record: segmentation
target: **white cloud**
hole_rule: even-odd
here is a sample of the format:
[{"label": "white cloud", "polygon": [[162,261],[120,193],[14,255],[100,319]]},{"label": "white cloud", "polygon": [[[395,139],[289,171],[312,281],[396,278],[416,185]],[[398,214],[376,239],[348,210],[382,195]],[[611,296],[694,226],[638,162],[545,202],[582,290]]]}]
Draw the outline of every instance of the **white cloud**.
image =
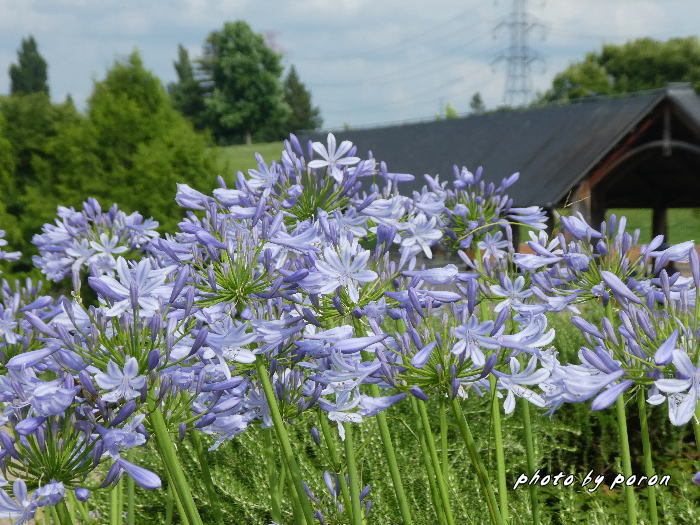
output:
[{"label": "white cloud", "polygon": [[[92,78],[101,77],[115,58],[140,48],[145,62],[165,83],[174,79],[173,63],[180,42],[196,56],[207,34],[221,26],[225,20],[244,19],[258,32],[275,31],[278,45],[285,50],[285,64],[295,64],[329,125],[390,121],[433,115],[441,105],[449,101],[460,111],[466,111],[473,92],[480,91],[489,107],[502,102],[505,75],[503,67],[491,68],[491,62],[507,44],[507,31],[501,31],[495,41],[492,30],[498,18],[508,13],[509,2],[446,0],[431,0],[429,10],[423,0],[265,0],[163,0],[155,3],[141,0],[0,0],[0,91],[8,91],[7,69],[22,38],[33,33],[48,63],[52,94],[59,100],[71,92],[78,103],[85,100],[92,88]],[[700,16],[700,3],[690,0],[651,1],[560,0],[543,3],[530,2],[531,13],[548,26],[546,40],[532,39],[531,45],[545,58],[546,71],[532,70],[533,89],[545,90],[554,74],[606,41],[619,43],[633,37],[650,35],[659,38],[697,34],[695,22]]]}]

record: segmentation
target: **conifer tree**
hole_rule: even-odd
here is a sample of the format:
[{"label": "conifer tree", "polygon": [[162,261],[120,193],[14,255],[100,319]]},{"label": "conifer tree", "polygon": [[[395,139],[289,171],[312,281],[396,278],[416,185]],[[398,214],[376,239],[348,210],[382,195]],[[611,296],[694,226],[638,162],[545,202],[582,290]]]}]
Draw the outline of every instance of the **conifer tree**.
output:
[{"label": "conifer tree", "polygon": [[287,124],[288,132],[293,132],[299,130],[310,130],[320,128],[322,124],[322,119],[320,115],[320,108],[312,106],[311,94],[300,80],[295,67],[292,65],[284,81],[284,89],[285,101],[290,109],[289,117]]},{"label": "conifer tree", "polygon": [[191,61],[187,50],[183,45],[179,45],[178,50],[178,60],[173,63],[178,77],[178,81],[168,85],[168,91],[172,100],[173,106],[177,109],[185,116],[190,119],[195,126],[199,129],[203,128],[205,124],[205,107],[202,87],[195,77],[195,70]]},{"label": "conifer tree", "polygon": [[28,94],[42,92],[48,95],[49,91],[47,79],[47,63],[39,52],[37,44],[33,36],[29,36],[27,39],[23,39],[18,54],[18,63],[10,65],[9,72],[11,83],[11,94],[15,95]]}]

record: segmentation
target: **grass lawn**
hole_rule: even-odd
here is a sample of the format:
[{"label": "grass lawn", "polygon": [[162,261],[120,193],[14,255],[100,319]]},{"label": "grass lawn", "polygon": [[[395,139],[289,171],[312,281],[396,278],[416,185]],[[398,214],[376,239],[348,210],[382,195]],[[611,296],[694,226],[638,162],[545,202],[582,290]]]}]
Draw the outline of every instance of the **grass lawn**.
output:
[{"label": "grass lawn", "polygon": [[[669,239],[671,243],[676,243],[688,240],[694,240],[700,243],[700,209],[679,209],[668,209],[668,219]],[[628,219],[627,227],[628,231],[633,231],[636,227],[641,230],[640,242],[648,242],[651,238],[652,209],[615,209],[608,211],[607,215],[614,212],[617,216],[626,215]]]},{"label": "grass lawn", "polygon": [[256,164],[255,153],[260,153],[267,162],[280,159],[283,147],[282,142],[273,142],[271,143],[265,143],[246,145],[237,145],[217,148],[220,154],[219,162],[219,166],[222,172],[235,175],[237,171],[242,171],[246,173],[248,169],[255,168]]}]

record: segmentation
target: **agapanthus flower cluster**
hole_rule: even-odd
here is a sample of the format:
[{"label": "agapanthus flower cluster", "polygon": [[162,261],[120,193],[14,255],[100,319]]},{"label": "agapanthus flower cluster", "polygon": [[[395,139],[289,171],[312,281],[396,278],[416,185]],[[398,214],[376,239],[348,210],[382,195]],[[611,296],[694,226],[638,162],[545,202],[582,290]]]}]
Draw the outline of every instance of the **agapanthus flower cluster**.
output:
[{"label": "agapanthus flower cluster", "polygon": [[[352,428],[398,403],[409,403],[420,417],[426,400],[450,403],[476,397],[509,415],[522,403],[552,414],[565,403],[592,401],[593,410],[604,410],[623,396],[642,395],[650,405],[667,404],[671,424],[684,425],[694,419],[700,395],[696,291],[700,283],[700,268],[692,242],[661,249],[660,237],[637,249],[639,233],[627,234],[624,219],[610,218],[596,230],[579,216],[561,218],[562,232],[545,233],[547,218],[540,207],[517,208],[505,192],[519,178],[516,173],[496,185],[482,180],[482,170],[457,169],[451,185],[428,176],[426,186],[409,196],[401,194],[401,184],[413,176],[391,172],[373,157],[361,158],[352,143],[329,137],[304,147],[293,135],[285,142],[281,161],[268,163],[258,155],[256,167],[229,184],[222,178],[211,196],[180,184],[175,199],[187,212],[176,231],[160,236],[153,221],[112,208],[104,213],[95,199],[86,200],[81,211],[59,207],[59,218],[33,239],[41,253],[33,261],[51,281],[73,276],[71,298],[42,295],[40,284],[3,285],[0,307],[0,401],[3,405],[0,466],[6,477],[16,478],[13,497],[0,490],[0,514],[23,524],[41,505],[61,505],[67,490],[84,502],[92,490],[114,486],[125,473],[147,490],[161,487],[160,475],[138,465],[138,449],[155,446],[190,523],[198,523],[170,440],[205,433],[213,450],[254,426],[273,427],[286,455],[283,424],[316,418],[324,433],[323,444],[315,427],[311,433],[331,459],[322,477],[328,494],[314,494],[285,455],[286,468],[295,479],[298,504],[323,522],[329,514],[370,513],[369,486],[360,491],[354,471],[333,460],[336,435],[352,452]],[[571,321],[587,338],[576,362],[561,362],[547,315],[572,312]],[[458,252],[461,265],[435,266],[430,262],[437,245]],[[513,245],[514,225],[533,227],[526,254]],[[689,260],[694,277],[667,273],[666,264]],[[585,301],[605,314],[594,323],[580,312]],[[98,298],[91,304],[81,289],[82,277]],[[449,497],[436,483],[432,496]],[[17,255],[0,251],[0,258],[11,259]],[[429,435],[425,417],[419,425]]]},{"label": "agapanthus flower cluster", "polygon": [[114,205],[104,213],[97,199],[91,198],[84,202],[81,210],[59,206],[57,211],[58,217],[53,224],[45,224],[42,229],[42,233],[34,236],[33,241],[39,251],[39,255],[33,258],[34,263],[51,281],[60,281],[70,274],[75,287],[79,283],[82,273],[87,271],[100,274],[109,273],[115,269],[117,257],[122,256],[133,258],[142,254],[152,240],[159,236],[157,231],[158,223],[152,219],[146,219],[138,212],[127,214]]}]

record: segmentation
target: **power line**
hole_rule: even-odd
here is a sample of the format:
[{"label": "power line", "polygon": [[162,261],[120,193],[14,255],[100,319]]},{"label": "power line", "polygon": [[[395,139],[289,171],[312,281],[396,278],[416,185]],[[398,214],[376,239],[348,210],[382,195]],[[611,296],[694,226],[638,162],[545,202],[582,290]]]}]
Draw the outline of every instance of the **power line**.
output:
[{"label": "power line", "polygon": [[[405,37],[396,42],[375,48],[357,51],[343,55],[332,57],[326,55],[313,57],[296,56],[297,60],[310,61],[323,61],[352,59],[365,56],[373,56],[387,52],[387,50],[393,50],[408,43],[412,43],[416,40],[422,38],[423,36],[431,34],[439,36],[445,36],[435,32],[439,29],[443,30],[446,25],[458,20],[468,15],[473,14],[473,9],[467,9],[431,26],[427,29],[416,34]],[[427,41],[432,41],[436,39],[432,38]],[[295,56],[292,52],[290,56]]]},{"label": "power line", "polygon": [[530,75],[532,63],[542,58],[528,45],[528,38],[531,32],[537,29],[543,30],[544,26],[532,18],[527,10],[527,0],[512,0],[511,12],[493,29],[497,31],[504,26],[509,30],[509,46],[494,62],[504,61],[506,65],[506,81],[504,95],[504,104],[514,106],[524,105],[529,102],[532,89]]},{"label": "power line", "polygon": [[[488,81],[482,77],[477,78],[475,82],[470,82],[467,84],[463,84],[458,81],[466,80],[462,77],[456,77],[447,81],[436,87],[432,87],[425,89],[413,94],[407,98],[396,101],[391,100],[383,103],[374,104],[367,106],[361,106],[353,107],[353,111],[365,112],[384,109],[388,107],[397,108],[401,108],[415,105],[421,102],[442,98],[446,98],[443,93],[441,98],[440,90],[452,85],[458,85],[461,91],[465,93],[471,94],[473,89],[483,86]],[[340,112],[344,110],[343,108],[330,106],[324,105],[322,110],[329,113]],[[471,70],[474,73],[480,73],[490,70],[490,66],[482,66]]]},{"label": "power line", "polygon": [[[316,87],[343,87],[357,89],[359,79],[359,85],[377,81],[385,82],[400,81],[419,76],[431,71],[444,68],[445,64],[440,63],[447,59],[454,64],[468,58],[473,58],[489,54],[494,50],[493,46],[472,55],[451,56],[457,51],[463,50],[467,46],[473,43],[481,38],[481,36],[476,36],[466,42],[461,43],[443,52],[437,57],[430,57],[413,64],[406,65],[397,70],[379,72],[378,74],[362,75],[358,78],[351,81],[315,82],[311,79],[307,80]],[[419,70],[417,68],[427,64],[438,66]]]}]

